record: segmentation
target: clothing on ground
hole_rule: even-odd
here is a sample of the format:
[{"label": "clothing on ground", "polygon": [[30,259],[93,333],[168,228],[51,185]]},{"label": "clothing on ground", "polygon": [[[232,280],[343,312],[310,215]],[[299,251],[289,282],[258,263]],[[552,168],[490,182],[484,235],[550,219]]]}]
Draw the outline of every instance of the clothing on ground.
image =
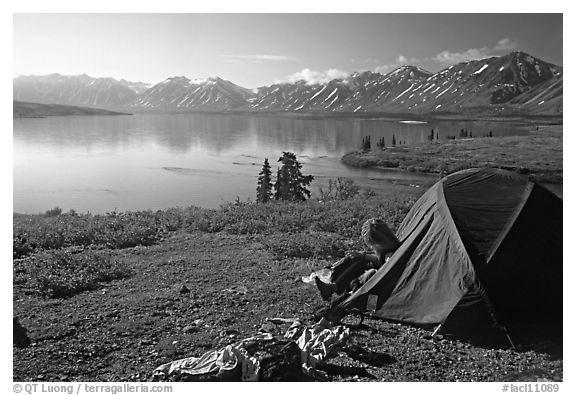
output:
[{"label": "clothing on ground", "polygon": [[326,375],[315,368],[324,361],[333,350],[342,345],[349,335],[349,329],[342,326],[331,327],[330,323],[324,319],[319,322],[310,328],[306,328],[299,321],[295,321],[285,334],[283,339],[276,338],[270,333],[259,334],[227,346],[217,351],[209,351],[199,357],[190,357],[163,364],[154,370],[153,379],[157,381],[295,381],[302,377],[317,379],[325,379]]}]

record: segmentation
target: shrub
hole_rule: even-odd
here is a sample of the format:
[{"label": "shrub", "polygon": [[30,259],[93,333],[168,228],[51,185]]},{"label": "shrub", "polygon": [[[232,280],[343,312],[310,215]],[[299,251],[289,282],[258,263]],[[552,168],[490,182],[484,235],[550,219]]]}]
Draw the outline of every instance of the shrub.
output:
[{"label": "shrub", "polygon": [[18,232],[14,232],[13,237],[13,257],[18,258],[27,255],[33,251],[33,248],[28,241],[27,235],[23,230]]},{"label": "shrub", "polygon": [[339,177],[335,180],[331,179],[328,182],[328,189],[326,190],[320,187],[319,189],[320,199],[324,201],[335,200],[347,200],[353,198],[359,194],[359,188],[352,179],[343,177]]},{"label": "shrub", "polygon": [[57,216],[61,214],[62,213],[62,209],[58,207],[55,207],[51,209],[46,211],[45,214],[45,216],[50,217]]},{"label": "shrub", "polygon": [[28,283],[34,289],[45,297],[54,298],[69,297],[84,291],[96,289],[99,283],[127,277],[131,275],[131,270],[104,251],[97,251],[89,250],[78,252],[73,252],[69,250],[58,250],[56,251],[42,252],[35,255],[14,265],[14,281],[19,284]]},{"label": "shrub", "polygon": [[101,245],[113,248],[123,248],[141,245],[151,245],[157,242],[167,230],[166,228],[174,229],[173,225],[161,221],[152,212],[142,211],[144,212],[109,213],[104,215],[78,214],[61,214],[57,216],[27,215],[14,214],[13,219],[13,258],[20,258],[35,251],[59,249],[64,247],[77,246]]},{"label": "shrub", "polygon": [[377,192],[374,189],[370,188],[365,188],[363,192],[363,197],[367,199],[376,197],[377,196]]}]

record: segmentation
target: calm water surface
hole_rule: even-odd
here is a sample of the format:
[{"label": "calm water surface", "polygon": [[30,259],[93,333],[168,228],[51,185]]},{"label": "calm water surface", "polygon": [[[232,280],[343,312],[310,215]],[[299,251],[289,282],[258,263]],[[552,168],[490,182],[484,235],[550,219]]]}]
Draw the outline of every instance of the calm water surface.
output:
[{"label": "calm water surface", "polygon": [[440,140],[459,135],[462,128],[477,137],[490,133],[495,136],[528,134],[528,126],[508,123],[466,122],[443,122],[409,123],[392,120],[370,119],[298,119],[289,117],[191,114],[171,115],[146,114],[127,116],[55,117],[40,119],[14,119],[14,212],[37,213],[58,206],[66,211],[72,208],[80,212],[100,213],[113,210],[155,209],[194,205],[213,208],[227,201],[254,199],[257,177],[265,157],[269,159],[275,175],[276,161],[283,151],[291,151],[298,155],[303,166],[302,173],[316,176],[310,190],[314,193],[331,178],[350,177],[360,185],[385,185],[395,183],[429,186],[437,177],[393,171],[364,170],[347,167],[340,162],[341,156],[359,147],[363,137],[369,135],[373,144],[383,136],[388,146],[393,139],[404,144],[426,141],[432,130]]}]

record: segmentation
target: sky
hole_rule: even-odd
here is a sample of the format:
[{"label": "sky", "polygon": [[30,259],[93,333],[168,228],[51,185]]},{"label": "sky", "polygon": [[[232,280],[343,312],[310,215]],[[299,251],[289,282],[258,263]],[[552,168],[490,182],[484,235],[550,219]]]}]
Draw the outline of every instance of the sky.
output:
[{"label": "sky", "polygon": [[185,76],[192,79],[218,76],[248,88],[301,79],[313,82],[342,77],[352,72],[370,70],[385,73],[405,64],[415,65],[434,72],[459,62],[506,54],[514,50],[521,50],[543,60],[559,65],[563,64],[563,15],[558,14],[342,14],[13,14],[13,76],[58,73],[66,75],[87,74],[94,77],[106,77],[156,83],[173,76]]}]

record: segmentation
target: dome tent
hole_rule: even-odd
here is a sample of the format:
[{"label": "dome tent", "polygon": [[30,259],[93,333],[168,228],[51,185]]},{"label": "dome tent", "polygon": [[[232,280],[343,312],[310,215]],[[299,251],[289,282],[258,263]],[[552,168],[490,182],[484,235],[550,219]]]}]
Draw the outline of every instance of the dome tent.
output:
[{"label": "dome tent", "polygon": [[486,168],[463,170],[445,177],[431,187],[414,205],[396,232],[402,244],[389,260],[372,278],[340,304],[341,308],[362,310],[380,318],[416,324],[452,324],[478,328],[484,326],[540,323],[562,320],[562,200],[544,188],[515,173],[499,169]]}]

